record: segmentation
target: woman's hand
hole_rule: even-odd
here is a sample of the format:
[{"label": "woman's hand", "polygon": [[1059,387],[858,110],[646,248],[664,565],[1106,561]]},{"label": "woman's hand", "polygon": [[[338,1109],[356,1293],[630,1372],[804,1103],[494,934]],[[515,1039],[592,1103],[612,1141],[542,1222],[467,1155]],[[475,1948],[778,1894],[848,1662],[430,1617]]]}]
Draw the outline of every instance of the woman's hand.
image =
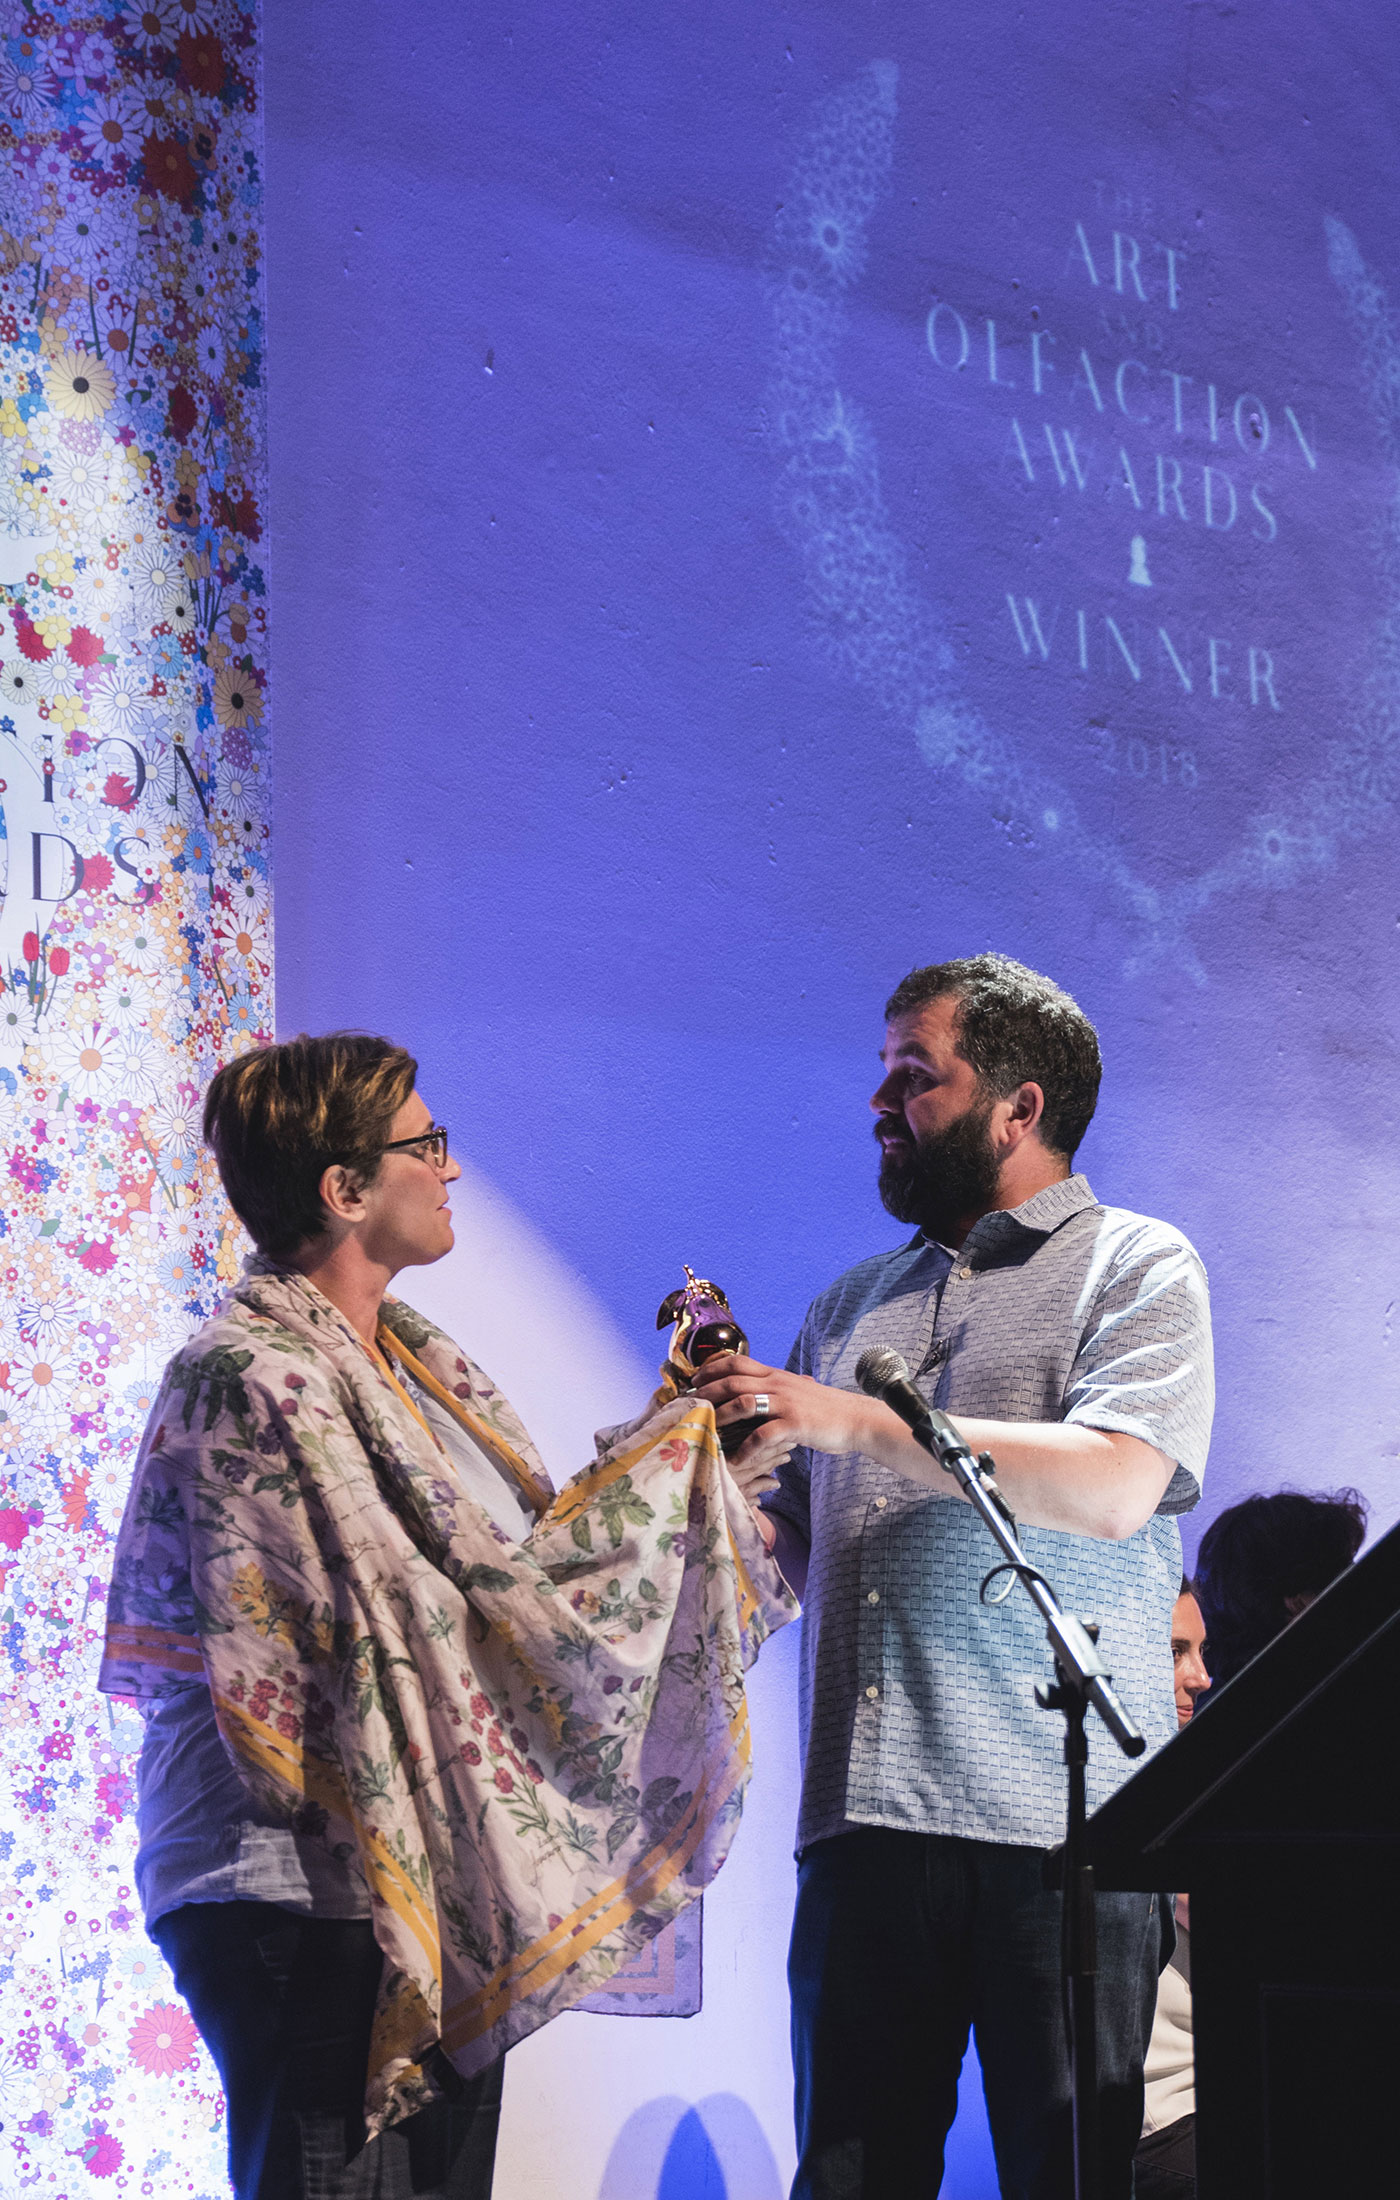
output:
[{"label": "woman's hand", "polygon": [[750,1501],[776,1487],[776,1472],[797,1445],[838,1454],[867,1450],[872,1432],[871,1406],[881,1412],[877,1401],[824,1385],[811,1378],[767,1366],[743,1355],[724,1354],[705,1360],[696,1376],[693,1389],[713,1405],[719,1428],[754,1417],[756,1397],[766,1396],[769,1405],[760,1425],[727,1463],[731,1474]]}]

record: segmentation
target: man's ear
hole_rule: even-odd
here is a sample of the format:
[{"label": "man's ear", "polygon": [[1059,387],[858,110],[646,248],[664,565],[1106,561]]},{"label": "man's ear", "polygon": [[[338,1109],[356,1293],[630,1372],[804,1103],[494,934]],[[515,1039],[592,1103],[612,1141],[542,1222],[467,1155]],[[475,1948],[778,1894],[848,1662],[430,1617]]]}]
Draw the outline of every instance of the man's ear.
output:
[{"label": "man's ear", "polygon": [[357,1172],[343,1164],[331,1164],[323,1173],[317,1188],[329,1222],[354,1225],[364,1216],[364,1182]]},{"label": "man's ear", "polygon": [[1026,1081],[1005,1097],[1009,1112],[1004,1122],[1008,1151],[1039,1130],[1044,1114],[1044,1090],[1034,1081]]}]

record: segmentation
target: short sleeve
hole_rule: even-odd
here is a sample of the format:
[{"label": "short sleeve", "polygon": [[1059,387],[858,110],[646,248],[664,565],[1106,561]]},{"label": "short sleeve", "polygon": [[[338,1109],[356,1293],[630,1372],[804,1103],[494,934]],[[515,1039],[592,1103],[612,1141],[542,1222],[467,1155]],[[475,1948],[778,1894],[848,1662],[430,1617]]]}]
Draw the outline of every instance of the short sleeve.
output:
[{"label": "short sleeve", "polygon": [[[811,1537],[810,1487],[811,1483],[811,1455],[807,1447],[798,1447],[778,1470],[778,1488],[762,1500],[761,1508],[765,1513],[786,1519],[810,1549]],[[789,1371],[810,1375],[812,1369],[811,1340],[811,1316],[810,1311],[786,1364]]]},{"label": "short sleeve", "polygon": [[1176,1470],[1157,1510],[1167,1513],[1186,1512],[1199,1501],[1214,1407],[1214,1377],[1208,1289],[1204,1268],[1193,1248],[1181,1237],[1146,1230],[1137,1234],[1110,1259],[1090,1302],[1087,1321],[1065,1390],[1065,1421],[1139,1437],[1176,1463]]}]

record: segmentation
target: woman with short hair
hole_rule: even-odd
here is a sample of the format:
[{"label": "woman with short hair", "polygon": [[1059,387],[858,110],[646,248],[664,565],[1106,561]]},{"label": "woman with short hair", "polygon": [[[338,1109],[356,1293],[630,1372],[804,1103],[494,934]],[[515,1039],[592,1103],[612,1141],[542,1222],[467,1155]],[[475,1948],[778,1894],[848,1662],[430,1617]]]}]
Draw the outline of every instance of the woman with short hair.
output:
[{"label": "woman with short hair", "polygon": [[227,1303],[172,1361],[144,1441],[117,1547],[101,1687],[140,1699],[147,1723],[139,1777],[137,1882],[146,1917],[220,2069],[228,2101],[230,2173],[238,2200],[420,2196],[473,2200],[490,2192],[505,2047],[600,1985],[691,1899],[724,1859],[748,1771],[742,1673],[767,1632],[795,1610],[743,1493],[722,1465],[710,1408],[690,1398],[654,1399],[647,1418],[607,1433],[598,1459],[558,1496],[510,1405],[448,1338],[387,1293],[394,1274],[451,1249],[449,1187],[461,1171],[416,1087],[413,1057],[384,1039],[342,1032],[250,1052],[219,1071],[206,1096],[205,1131],[231,1202],[259,1248]]},{"label": "woman with short hair", "polygon": [[1205,1661],[1214,1685],[1223,1686],[1247,1665],[1353,1564],[1366,1538],[1367,1500],[1352,1487],[1335,1491],[1307,1493],[1288,1490],[1252,1494],[1218,1514],[1201,1538],[1194,1587],[1206,1629]]}]

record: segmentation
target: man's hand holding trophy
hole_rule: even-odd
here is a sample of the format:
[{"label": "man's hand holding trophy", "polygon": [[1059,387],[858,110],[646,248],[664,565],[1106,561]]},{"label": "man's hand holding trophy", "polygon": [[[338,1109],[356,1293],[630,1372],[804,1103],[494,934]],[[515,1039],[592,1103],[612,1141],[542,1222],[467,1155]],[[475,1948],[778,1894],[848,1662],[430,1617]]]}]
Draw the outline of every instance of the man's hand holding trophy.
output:
[{"label": "man's hand holding trophy", "polygon": [[749,1502],[768,1548],[772,1550],[777,1529],[758,1504],[759,1497],[777,1487],[776,1470],[791,1452],[778,1430],[764,1428],[773,1414],[774,1400],[762,1383],[776,1373],[749,1358],[749,1343],[721,1286],[697,1277],[687,1263],[685,1284],[666,1298],[657,1314],[657,1329],[674,1324],[662,1375],[679,1392],[695,1390],[703,1369],[707,1395],[716,1375],[724,1374],[723,1396],[710,1396],[717,1410],[718,1435],[731,1474]]}]

